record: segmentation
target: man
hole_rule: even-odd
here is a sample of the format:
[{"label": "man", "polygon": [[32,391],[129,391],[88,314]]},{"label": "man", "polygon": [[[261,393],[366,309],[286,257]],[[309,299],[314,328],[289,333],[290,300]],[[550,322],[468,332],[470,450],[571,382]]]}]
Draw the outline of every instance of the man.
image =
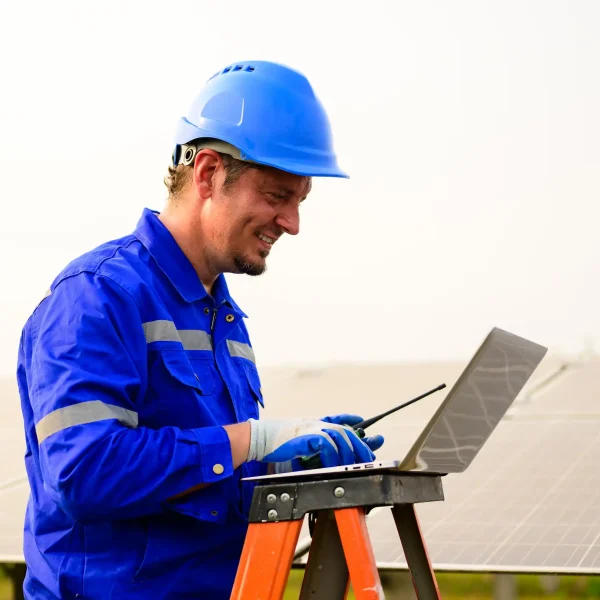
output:
[{"label": "man", "polygon": [[299,230],[298,205],[309,195],[312,176],[344,177],[333,152],[328,119],[309,83],[300,73],[270,62],[234,63],[211,77],[186,116],[180,120],[173,159],[166,182],[169,192],[167,207],[160,214],[145,210],[133,234],[107,243],[74,260],[59,275],[24,327],[19,353],[18,376],[27,441],[26,466],[31,488],[25,523],[24,552],[28,567],[24,588],[27,599],[229,598],[245,535],[253,487],[240,479],[275,469],[301,468],[299,458],[319,453],[324,466],[371,461],[383,441],[380,436],[362,440],[348,427],[361,419],[352,415],[284,421],[259,419],[258,404],[263,405],[261,386],[242,311],[230,296],[223,273],[261,274],[273,244],[284,234],[296,235]]}]

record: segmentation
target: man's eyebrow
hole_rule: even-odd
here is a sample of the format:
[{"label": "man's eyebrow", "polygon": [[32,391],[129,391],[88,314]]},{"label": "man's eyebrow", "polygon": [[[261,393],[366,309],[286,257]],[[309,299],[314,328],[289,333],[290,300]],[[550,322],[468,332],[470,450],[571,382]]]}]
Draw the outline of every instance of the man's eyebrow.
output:
[{"label": "man's eyebrow", "polygon": [[285,195],[290,196],[295,194],[295,191],[282,185],[276,185],[276,186],[280,192],[284,193]]},{"label": "man's eyebrow", "polygon": [[269,189],[272,190],[276,190],[287,195],[293,195],[294,191],[282,184],[270,182],[266,182],[260,185],[260,190],[265,190]]},{"label": "man's eyebrow", "polygon": [[[283,184],[273,183],[275,184],[266,184],[264,187],[268,188],[269,187],[276,189],[283,194],[289,197],[294,195],[298,192],[292,189],[287,187]],[[300,201],[302,201],[306,199],[311,190],[309,189],[306,194],[302,197]]]}]

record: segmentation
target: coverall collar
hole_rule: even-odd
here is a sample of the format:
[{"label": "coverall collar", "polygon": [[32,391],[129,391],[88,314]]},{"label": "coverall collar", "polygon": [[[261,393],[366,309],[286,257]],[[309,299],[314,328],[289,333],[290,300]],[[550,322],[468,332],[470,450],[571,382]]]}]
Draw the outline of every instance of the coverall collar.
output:
[{"label": "coverall collar", "polygon": [[[164,224],[158,218],[158,212],[145,208],[135,230],[134,234],[146,248],[161,269],[184,300],[191,303],[209,297],[194,268]],[[213,285],[213,297],[216,303],[220,304],[224,302],[228,304],[243,316],[247,317],[231,297],[224,275],[220,273]]]}]

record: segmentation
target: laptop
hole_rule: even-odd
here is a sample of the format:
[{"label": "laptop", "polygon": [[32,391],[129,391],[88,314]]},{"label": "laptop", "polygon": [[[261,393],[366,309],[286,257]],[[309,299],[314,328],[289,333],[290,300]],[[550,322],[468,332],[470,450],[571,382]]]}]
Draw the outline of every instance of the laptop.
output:
[{"label": "laptop", "polygon": [[245,480],[265,480],[276,481],[284,479],[344,475],[367,470],[378,471],[410,472],[440,475],[462,472],[470,465],[542,360],[547,352],[547,348],[499,328],[493,328],[478,349],[404,458],[397,460],[390,460],[251,477]]}]

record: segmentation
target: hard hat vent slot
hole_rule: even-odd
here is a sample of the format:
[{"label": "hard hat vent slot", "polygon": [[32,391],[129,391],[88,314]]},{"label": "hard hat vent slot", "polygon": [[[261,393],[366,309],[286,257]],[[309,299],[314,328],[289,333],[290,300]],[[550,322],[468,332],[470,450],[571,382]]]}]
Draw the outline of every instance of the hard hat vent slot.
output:
[{"label": "hard hat vent slot", "polygon": [[243,70],[247,72],[253,72],[255,69],[255,67],[251,65],[237,65],[233,66],[229,66],[225,68],[221,71],[218,71],[209,78],[208,81],[212,80],[219,75],[224,74],[231,72],[239,71]]},{"label": "hard hat vent slot", "polygon": [[229,66],[225,68],[221,71],[221,74],[225,74],[229,72],[234,72],[243,70],[247,72],[253,72],[255,69],[255,67],[250,65],[243,65],[237,64],[239,65]]}]

